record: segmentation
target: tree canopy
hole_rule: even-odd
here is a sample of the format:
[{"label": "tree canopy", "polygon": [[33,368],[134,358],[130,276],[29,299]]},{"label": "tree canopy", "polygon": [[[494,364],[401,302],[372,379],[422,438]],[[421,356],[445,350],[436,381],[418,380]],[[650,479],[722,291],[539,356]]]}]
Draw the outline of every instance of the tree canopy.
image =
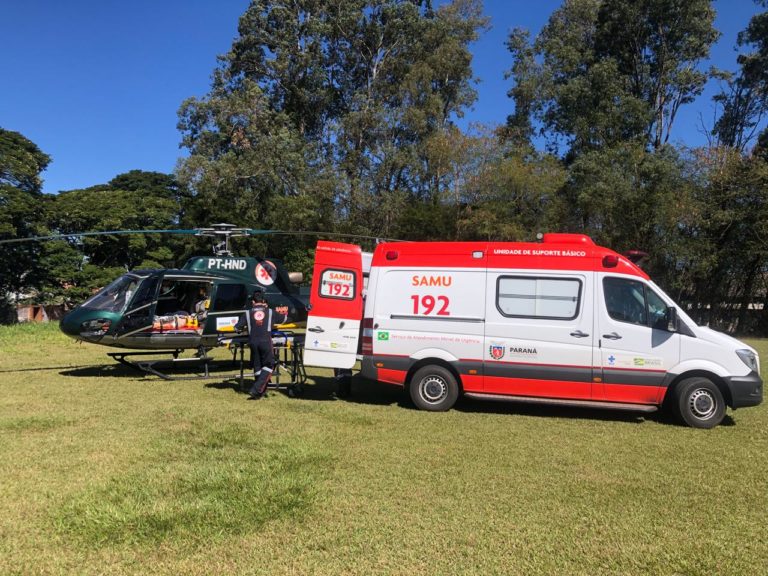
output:
[{"label": "tree canopy", "polygon": [[515,83],[510,92],[516,108],[508,121],[508,128],[530,138],[535,125],[555,148],[564,141],[572,155],[582,152],[633,140],[658,149],[669,140],[678,110],[701,93],[709,74],[699,70],[698,65],[708,56],[710,47],[719,35],[713,25],[715,13],[710,0],[567,0],[552,15],[537,38],[531,43],[526,31],[518,29],[511,33],[507,43],[514,59],[510,73]]},{"label": "tree canopy", "polygon": [[[529,240],[544,231],[582,232],[617,250],[639,249],[650,253],[649,273],[698,320],[726,330],[768,332],[768,256],[765,227],[768,183],[768,133],[764,116],[768,102],[768,11],[757,12],[740,33],[733,71],[715,70],[708,66],[709,50],[718,37],[712,0],[564,0],[537,35],[513,28],[498,54],[508,62],[509,114],[504,126],[461,126],[459,121],[476,100],[471,46],[489,26],[479,0],[434,3],[428,0],[253,0],[241,17],[231,49],[219,58],[208,94],[184,100],[177,114],[182,146],[188,151],[173,175],[134,170],[88,188],[51,195],[41,194],[41,175],[51,159],[21,134],[0,129],[0,238],[96,230],[190,228],[222,221],[264,229],[327,231],[416,240]],[[126,268],[178,266],[197,248],[194,242],[147,234],[4,246],[0,255],[0,291],[48,302],[76,302]],[[673,136],[679,111],[698,97],[709,80],[719,82],[709,146],[692,149],[676,143]],[[283,257],[291,267],[310,273],[315,237],[277,236],[239,242],[239,251]]]}]

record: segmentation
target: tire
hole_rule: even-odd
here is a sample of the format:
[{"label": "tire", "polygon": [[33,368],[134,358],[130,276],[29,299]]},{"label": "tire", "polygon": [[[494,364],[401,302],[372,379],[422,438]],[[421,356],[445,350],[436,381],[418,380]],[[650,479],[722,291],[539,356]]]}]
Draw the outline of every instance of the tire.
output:
[{"label": "tire", "polygon": [[429,365],[418,369],[411,379],[409,388],[412,401],[420,409],[430,411],[447,411],[454,405],[458,398],[459,388],[455,377],[449,370],[441,366]]},{"label": "tire", "polygon": [[694,428],[711,429],[721,423],[725,415],[726,407],[723,395],[715,384],[707,378],[699,377],[693,377],[681,381],[676,389],[675,404],[676,412],[684,423]]}]

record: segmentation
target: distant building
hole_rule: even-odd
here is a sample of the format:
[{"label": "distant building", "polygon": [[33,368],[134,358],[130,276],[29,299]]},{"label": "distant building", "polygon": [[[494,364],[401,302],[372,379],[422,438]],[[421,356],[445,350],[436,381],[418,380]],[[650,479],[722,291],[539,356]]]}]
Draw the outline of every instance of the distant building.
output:
[{"label": "distant building", "polygon": [[18,322],[47,322],[53,320],[59,320],[65,314],[65,309],[63,305],[20,305],[16,307]]}]

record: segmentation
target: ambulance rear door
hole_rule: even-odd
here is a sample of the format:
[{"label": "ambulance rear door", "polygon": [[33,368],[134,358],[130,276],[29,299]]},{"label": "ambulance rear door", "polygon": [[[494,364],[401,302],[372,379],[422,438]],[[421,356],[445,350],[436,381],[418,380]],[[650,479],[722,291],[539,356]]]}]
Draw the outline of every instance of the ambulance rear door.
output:
[{"label": "ambulance rear door", "polygon": [[310,299],[311,306],[308,318],[304,357],[304,364],[315,366],[350,369],[355,365],[363,306],[362,289],[363,284],[361,247],[357,245],[324,241],[319,241],[317,245]]}]

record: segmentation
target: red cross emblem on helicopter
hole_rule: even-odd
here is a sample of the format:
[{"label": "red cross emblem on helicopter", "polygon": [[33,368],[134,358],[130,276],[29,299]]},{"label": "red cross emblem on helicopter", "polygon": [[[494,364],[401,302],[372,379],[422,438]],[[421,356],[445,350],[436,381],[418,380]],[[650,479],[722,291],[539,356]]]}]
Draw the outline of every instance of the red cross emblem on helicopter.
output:
[{"label": "red cross emblem on helicopter", "polygon": [[255,276],[258,282],[263,285],[271,285],[274,283],[276,275],[276,269],[273,263],[265,260],[265,261],[258,263],[255,270]]}]

